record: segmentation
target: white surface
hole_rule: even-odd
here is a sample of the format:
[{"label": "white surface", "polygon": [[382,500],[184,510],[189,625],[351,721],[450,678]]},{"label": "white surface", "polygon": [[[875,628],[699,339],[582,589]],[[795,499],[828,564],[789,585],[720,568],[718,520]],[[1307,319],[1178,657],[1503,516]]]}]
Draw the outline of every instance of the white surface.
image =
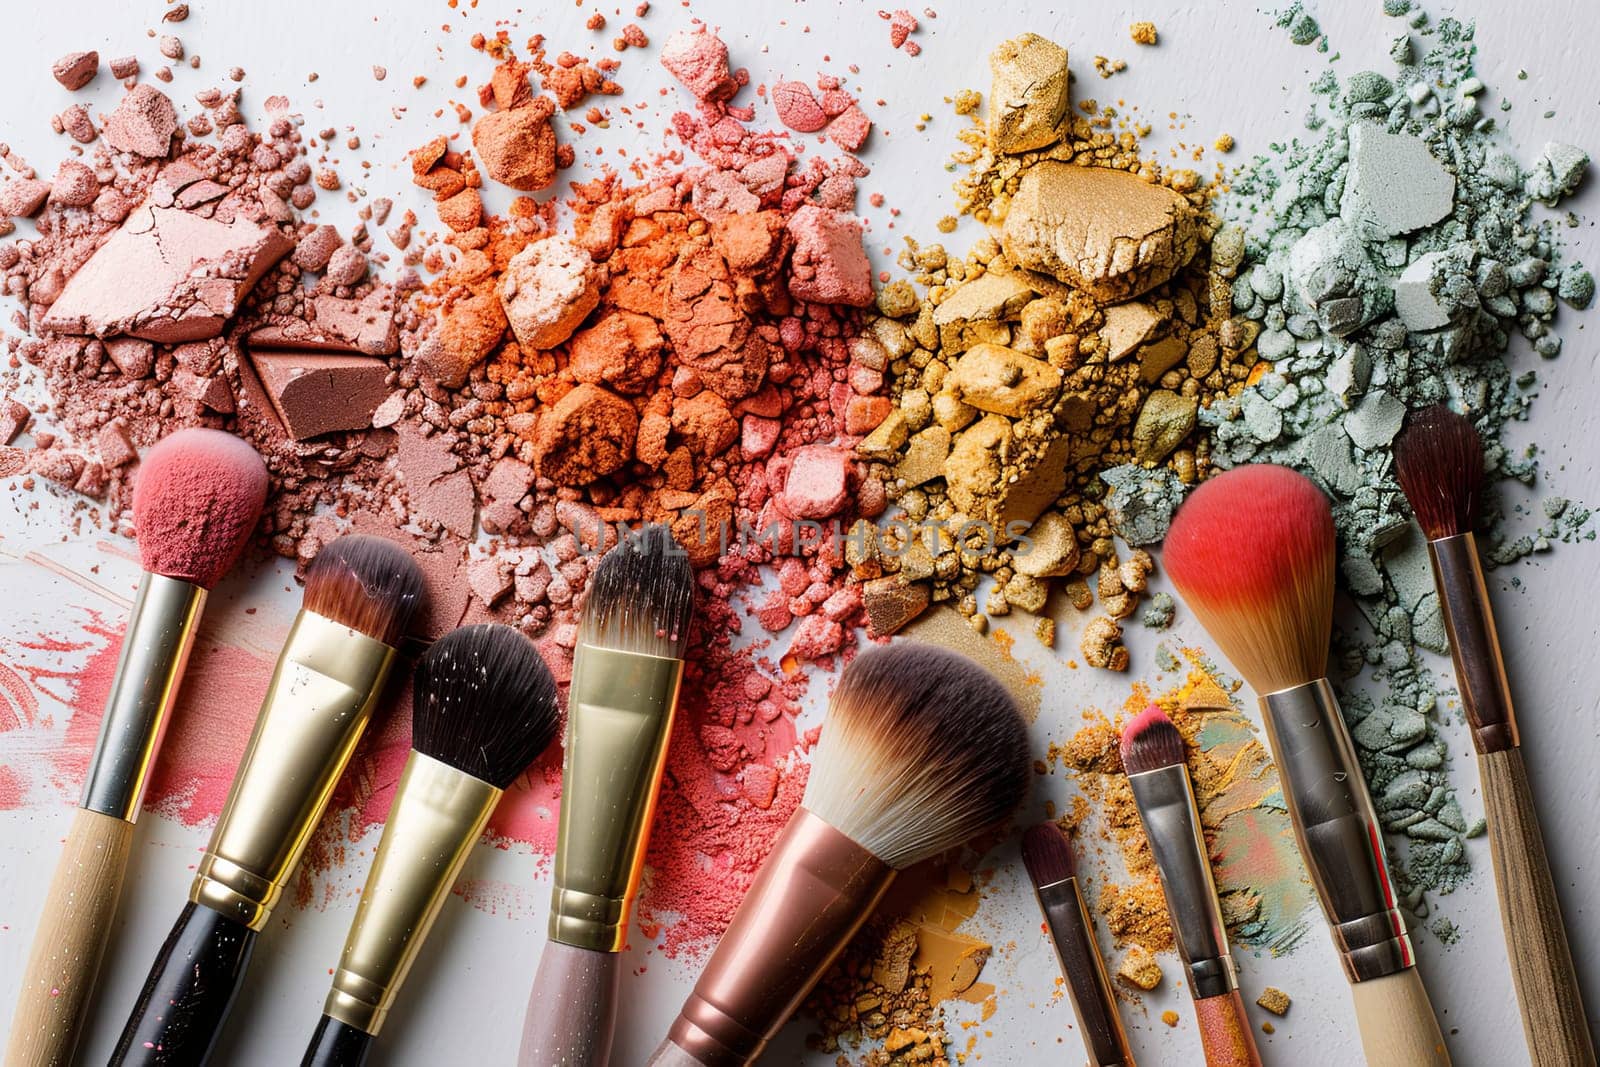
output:
[{"label": "white surface", "polygon": [[[1179,138],[1206,145],[1224,131],[1239,139],[1233,162],[1299,132],[1309,80],[1328,58],[1292,44],[1253,3],[942,4],[917,36],[921,58],[891,50],[875,4],[697,2],[691,10],[662,0],[642,23],[654,46],[623,55],[621,104],[650,103],[647,136],[623,122],[580,141],[580,165],[596,143],[659,149],[667,113],[683,104],[654,62],[656,45],[694,14],[720,27],[734,58],[757,82],[824,71],[845,75],[879,125],[864,158],[874,167],[862,190],[888,194],[887,208],[867,211],[875,253],[907,234],[927,239],[952,203],[944,166],[958,125],[942,98],[961,87],[987,88],[986,51],[1005,36],[1032,29],[1067,45],[1078,77],[1076,95],[1136,104],[1160,132],[1175,111],[1188,123]],[[169,28],[205,59],[200,72],[181,70],[172,91],[181,104],[236,64],[246,69],[245,110],[254,118],[267,94],[288,93],[308,129],[354,125],[364,148],[340,152],[346,183],[432,213],[410,187],[402,153],[450,124],[431,115],[450,98],[476,101],[450,84],[461,73],[486,81],[489,64],[468,50],[468,36],[509,18],[514,41],[543,31],[554,48],[612,56],[608,42],[633,11],[606,5],[609,29],[594,35],[580,25],[594,5],[534,4],[538,19],[489,0],[454,11],[438,0],[397,0],[381,5],[280,0],[275,6],[198,1],[189,22]],[[1592,547],[1564,548],[1518,571],[1523,590],[1497,594],[1496,606],[1523,709],[1523,732],[1570,932],[1595,1012],[1600,1013],[1600,913],[1594,908],[1597,684]],[[379,1044],[379,1063],[511,1062],[548,907],[547,865],[524,851],[477,848],[466,874],[504,884],[507,894],[492,914],[451,898]],[[1478,21],[1480,68],[1493,102],[1505,93],[1516,106],[1503,120],[1525,159],[1547,138],[1600,148],[1598,25],[1558,0],[1459,8]],[[293,1063],[314,1025],[371,850],[351,853],[326,910],[287,911],[268,928],[217,1062],[242,1065]],[[48,78],[49,61],[68,50],[98,48],[104,59],[136,51],[149,72],[161,63],[148,30],[160,6],[99,3],[16,5],[8,13],[10,62],[0,66],[0,100],[8,101],[5,139],[48,176],[68,145],[48,131],[44,116],[74,100]],[[1464,928],[1456,947],[1419,935],[1423,970],[1458,1065],[1527,1063],[1508,977],[1483,838],[1470,843],[1477,879],[1436,907]],[[985,1063],[1078,1062],[1067,1004],[1049,998],[1056,966],[1041,938],[1012,842],[1001,851],[996,893],[969,928],[998,945],[985,976],[1004,992],[976,1047]],[[103,1061],[153,954],[183,898],[206,833],[153,815],[141,821],[122,917],[85,1062]],[[67,500],[43,493],[0,503],[0,587],[7,603],[0,634],[36,633],[41,622],[69,625],[59,606],[84,596],[21,555],[102,565],[99,581],[122,592],[135,574],[85,538],[62,541]],[[1270,982],[1294,995],[1294,1010],[1262,1044],[1266,1064],[1330,1065],[1360,1062],[1353,1019],[1328,939],[1318,929],[1287,959],[1241,957],[1247,1000]],[[1592,316],[1562,312],[1565,355],[1548,365],[1517,349],[1548,385],[1534,412],[1549,492],[1600,502],[1594,451]],[[7,1013],[69,810],[64,805],[0,814],[0,1012]],[[1156,680],[1147,632],[1131,628],[1135,667],[1129,679],[1061,671],[1023,633],[1017,648],[1048,680],[1036,745],[1071,735],[1085,706],[1116,707],[1134,678]],[[693,979],[688,966],[654,956],[630,960],[616,1063],[642,1063]],[[1192,1018],[1171,985],[1123,1012],[1142,1062],[1200,1063]],[[1403,25],[1378,14],[1379,0],[1317,7],[1344,74],[1368,64],[1385,71],[1388,43]],[[224,584],[207,617],[283,593],[282,578]],[[1470,817],[1481,810],[1468,743],[1453,733],[1454,775]],[[832,1061],[801,1050],[806,1024],[791,1025],[768,1062]],[[1126,37],[1132,19],[1153,18],[1162,34],[1158,50],[1138,49]],[[1581,258],[1600,266],[1600,244],[1590,222],[1568,232]],[[1094,54],[1128,58],[1130,70],[1108,83],[1092,75]],[[1060,775],[1044,779],[1027,815],[1070,795]],[[331,222],[350,223],[347,204],[324,193],[318,205]],[[104,70],[90,93],[103,112],[116,97]],[[0,761],[21,759],[19,738],[0,738]],[[1193,621],[1180,612],[1177,636],[1199,640]],[[1167,1006],[1183,1016],[1176,1030],[1158,1021]],[[1600,203],[1587,189],[1573,206],[1581,212]],[[934,116],[924,134],[912,129],[920,113]],[[377,164],[365,181],[352,159]],[[958,248],[975,235],[969,227],[949,242]],[[374,82],[372,64],[388,67],[388,80]]]}]

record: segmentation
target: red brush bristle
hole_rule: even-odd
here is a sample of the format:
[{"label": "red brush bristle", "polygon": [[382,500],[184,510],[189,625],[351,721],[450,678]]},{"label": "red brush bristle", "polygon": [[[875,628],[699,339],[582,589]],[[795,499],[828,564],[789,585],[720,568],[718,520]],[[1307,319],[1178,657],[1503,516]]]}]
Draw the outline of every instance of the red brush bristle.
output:
[{"label": "red brush bristle", "polygon": [[1413,413],[1394,447],[1396,476],[1419,523],[1430,540],[1454,536],[1473,529],[1483,476],[1484,460],[1480,436],[1470,420],[1440,403]]},{"label": "red brush bristle", "polygon": [[1044,822],[1031,827],[1024,833],[1021,845],[1021,854],[1030,879],[1036,887],[1054,884],[1072,877],[1075,870],[1075,858],[1071,841],[1067,834],[1054,822]]},{"label": "red brush bristle", "polygon": [[261,457],[248,443],[233,435],[218,430],[191,428],[169,435],[150,450],[138,468],[132,504],[141,562],[146,571],[192,582],[209,589],[233,567],[259,519],[268,488],[268,475]]},{"label": "red brush bristle", "polygon": [[1185,745],[1181,734],[1171,720],[1159,706],[1152,704],[1124,727],[1120,743],[1120,751],[1125,773],[1134,774],[1185,763]]},{"label": "red brush bristle", "polygon": [[1323,675],[1331,632],[1336,545],[1330,507],[1323,493],[1304,476],[1281,466],[1251,465],[1225,472],[1200,485],[1180,508],[1164,543],[1163,558],[1167,573],[1213,639],[1259,693],[1297,686]]}]

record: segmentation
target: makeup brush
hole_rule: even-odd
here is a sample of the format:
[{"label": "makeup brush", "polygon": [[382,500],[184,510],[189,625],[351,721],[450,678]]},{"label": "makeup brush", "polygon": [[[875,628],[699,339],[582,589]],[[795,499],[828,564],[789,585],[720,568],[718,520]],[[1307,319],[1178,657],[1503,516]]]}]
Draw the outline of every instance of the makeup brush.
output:
[{"label": "makeup brush", "polygon": [[206,1062],[247,966],[255,940],[283,891],[370,716],[396,655],[395,647],[422,599],[422,574],[403,549],[381,537],[345,536],[324,547],[307,574],[304,603],[291,628],[228,799],[200,864],[187,904],[160,951],[113,1053],[111,1063],[185,1067]]},{"label": "makeup brush", "polygon": [[532,642],[510,626],[490,624],[459,628],[433,644],[417,666],[414,683],[413,744],[394,799],[318,1026],[301,1067],[360,1067],[368,1053],[433,922],[503,792],[554,739],[560,722],[557,685]]},{"label": "makeup brush", "polygon": [[1052,821],[1031,826],[1022,836],[1021,855],[1045,919],[1068,990],[1091,1067],[1135,1067],[1116,1005],[1116,997],[1096,941],[1094,929],[1075,871],[1075,859],[1069,837]]},{"label": "makeup brush", "polygon": [[136,819],[208,592],[233,566],[258,522],[269,484],[262,458],[242,439],[215,429],[186,429],[168,436],[147,453],[137,471],[132,504],[143,575],[133,607],[84,790],[53,878],[25,972],[4,1058],[9,1067],[63,1067],[71,1061],[117,906]]},{"label": "makeup brush", "polygon": [[862,652],[843,670],[822,729],[801,806],[786,824],[652,1063],[731,1067],[755,1061],[872,912],[897,872],[999,825],[1022,802],[1031,773],[1026,727],[1012,698],[992,676],[958,653],[927,645],[899,642]]},{"label": "makeup brush", "polygon": [[1282,466],[1256,465],[1232,469],[1201,484],[1180,508],[1163,547],[1167,572],[1206,630],[1257,693],[1296,836],[1349,981],[1367,1061],[1387,1067],[1446,1064],[1450,1060],[1425,990],[1415,968],[1415,955],[1384,859],[1381,833],[1353,746],[1325,670],[1331,636],[1334,591],[1335,533],[1327,500],[1311,481]]},{"label": "makeup brush", "polygon": [[625,932],[642,871],[647,841],[677,702],[693,606],[694,577],[688,559],[665,526],[649,525],[624,536],[595,569],[583,607],[569,690],[562,788],[549,936],[530,995],[519,1059],[523,1067],[547,1067],[554,1064],[602,1067],[609,1061]]},{"label": "makeup brush", "polygon": [[1471,421],[1441,404],[1414,412],[1395,446],[1396,474],[1426,538],[1464,710],[1470,726],[1482,782],[1495,882],[1528,1048],[1535,1067],[1594,1067],[1595,1052],[1522,754],[1509,685],[1473,529],[1484,470],[1482,444]]},{"label": "makeup brush", "polygon": [[1241,995],[1202,829],[1201,818],[1185,759],[1185,743],[1177,728],[1159,707],[1153,704],[1125,726],[1120,744],[1122,761],[1156,865],[1178,949],[1187,971],[1207,1067],[1262,1067]]}]

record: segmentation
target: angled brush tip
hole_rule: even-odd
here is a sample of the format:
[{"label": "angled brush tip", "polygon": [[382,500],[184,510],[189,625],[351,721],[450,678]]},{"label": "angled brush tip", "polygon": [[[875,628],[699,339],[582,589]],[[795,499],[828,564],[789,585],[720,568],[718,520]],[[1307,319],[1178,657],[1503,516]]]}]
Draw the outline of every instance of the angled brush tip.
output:
[{"label": "angled brush tip", "polygon": [[418,663],[414,674],[413,748],[503,790],[545,750],[556,735],[560,720],[559,687],[532,641],[513,628],[499,623],[460,627],[434,643]]},{"label": "angled brush tip", "polygon": [[1021,855],[1031,882],[1038,888],[1058,883],[1074,876],[1076,860],[1070,838],[1054,821],[1048,821],[1031,826],[1024,833],[1021,844]]},{"label": "angled brush tip", "polygon": [[1332,629],[1336,540],[1329,502],[1312,481],[1286,467],[1264,464],[1239,467],[1211,478],[1197,488],[1180,507],[1164,543],[1163,560],[1168,574],[1203,626],[1258,693],[1274,692],[1313,680],[1323,675]]},{"label": "angled brush tip", "polygon": [[147,453],[138,467],[132,501],[134,521],[142,567],[148,572],[193,582],[209,590],[234,566],[258,522],[268,489],[268,476],[262,458],[245,440],[220,430],[193,428],[178,431],[163,439]]},{"label": "angled brush tip", "polygon": [[960,843],[1002,823],[1023,800],[1032,771],[1026,726],[1012,696],[989,673],[965,656],[937,647],[906,640],[862,651],[843,671],[822,729],[803,804],[892,867],[903,868]]},{"label": "angled brush tip", "polygon": [[1481,440],[1471,420],[1440,403],[1412,413],[1394,446],[1396,476],[1425,535],[1431,540],[1454,536],[1473,529],[1484,475],[1484,458]]},{"label": "angled brush tip", "polygon": [[404,634],[422,599],[424,588],[422,572],[404,549],[387,539],[366,535],[345,535],[324,546],[307,571],[304,608],[391,646]]},{"label": "angled brush tip", "polygon": [[579,640],[586,645],[671,658],[684,658],[693,608],[694,576],[686,553],[663,525],[649,524],[627,534],[603,558],[593,574],[582,610]]},{"label": "angled brush tip", "polygon": [[1120,751],[1125,773],[1136,774],[1185,763],[1185,745],[1181,733],[1162,709],[1152,703],[1148,708],[1128,722],[1121,735]]}]

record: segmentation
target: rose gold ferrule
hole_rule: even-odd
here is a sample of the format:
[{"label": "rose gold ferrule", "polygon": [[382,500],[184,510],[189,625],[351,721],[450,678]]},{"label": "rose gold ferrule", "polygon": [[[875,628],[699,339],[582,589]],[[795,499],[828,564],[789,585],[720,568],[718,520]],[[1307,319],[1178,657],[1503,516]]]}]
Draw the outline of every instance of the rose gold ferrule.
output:
[{"label": "rose gold ferrule", "polygon": [[753,1062],[868,918],[897,872],[830,824],[802,807],[791,817],[669,1032],[668,1041],[706,1067],[735,1067]]},{"label": "rose gold ferrule", "polygon": [[1519,739],[1505,666],[1474,535],[1470,532],[1429,542],[1429,553],[1463,706],[1478,753],[1490,753],[1518,747]]},{"label": "rose gold ferrule", "polygon": [[1134,1061],[1117,1011],[1115,994],[1096,942],[1091,922],[1075,876],[1060,881],[1035,887],[1037,899],[1044,914],[1054,947],[1071,995],[1072,1004],[1092,1067],[1133,1067]]}]

